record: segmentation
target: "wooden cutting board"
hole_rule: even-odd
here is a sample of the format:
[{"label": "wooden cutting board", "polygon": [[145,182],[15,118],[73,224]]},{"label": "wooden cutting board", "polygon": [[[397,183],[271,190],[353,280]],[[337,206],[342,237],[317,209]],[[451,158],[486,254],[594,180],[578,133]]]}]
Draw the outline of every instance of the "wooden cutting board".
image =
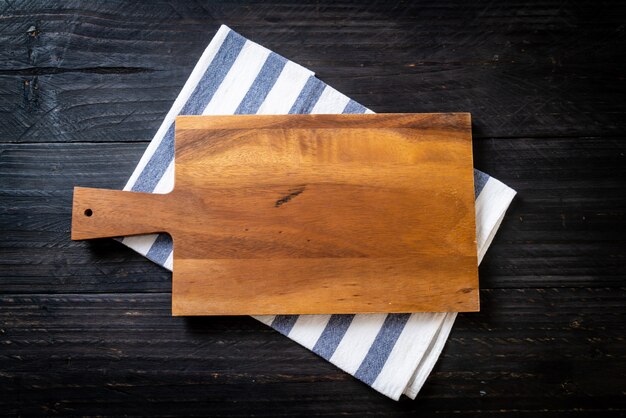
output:
[{"label": "wooden cutting board", "polygon": [[170,233],[174,243],[172,309],[174,315],[297,314],[444,311],[478,311],[479,302],[470,114],[464,113],[434,114],[230,116],[183,116],[176,119],[174,190],[168,194],[152,194],[76,187],[74,191],[72,234],[74,240],[162,232]]}]

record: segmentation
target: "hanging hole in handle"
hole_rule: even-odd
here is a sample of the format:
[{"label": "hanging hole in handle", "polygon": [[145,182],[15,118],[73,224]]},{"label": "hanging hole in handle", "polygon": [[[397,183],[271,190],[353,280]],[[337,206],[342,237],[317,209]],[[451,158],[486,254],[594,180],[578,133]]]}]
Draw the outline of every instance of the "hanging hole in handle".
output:
[{"label": "hanging hole in handle", "polygon": [[84,211],[84,215],[88,217],[91,217],[93,213],[94,212],[90,209],[87,209]]}]

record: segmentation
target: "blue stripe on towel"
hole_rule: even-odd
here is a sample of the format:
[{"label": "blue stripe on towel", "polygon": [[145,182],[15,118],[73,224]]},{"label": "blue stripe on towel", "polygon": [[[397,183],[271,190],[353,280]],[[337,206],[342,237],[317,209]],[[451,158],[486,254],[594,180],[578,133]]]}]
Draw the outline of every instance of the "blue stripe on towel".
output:
[{"label": "blue stripe on towel", "polygon": [[161,233],[163,234],[159,234],[157,238],[146,255],[147,258],[157,263],[162,265],[165,263],[171,252],[173,247],[173,242],[171,236],[168,234]]},{"label": "blue stripe on towel", "polygon": [[255,114],[258,110],[276,82],[287,62],[286,59],[272,52],[268,57],[256,78],[240,104],[234,114]]},{"label": "blue stripe on towel", "polygon": [[310,114],[315,105],[318,101],[326,85],[326,84],[313,76],[310,76],[297,98],[289,112],[289,114]]},{"label": "blue stripe on towel", "polygon": [[490,176],[478,170],[474,169],[474,180],[475,200],[479,195],[483,189],[490,177]]},{"label": "blue stripe on towel", "polygon": [[388,314],[381,328],[367,354],[354,376],[360,380],[370,385],[375,381],[383,368],[396,342],[403,330],[411,314]]},{"label": "blue stripe on towel", "polygon": [[358,103],[353,100],[349,100],[349,101],[344,109],[342,113],[345,114],[361,114],[365,112],[367,110],[366,107]]},{"label": "blue stripe on towel", "polygon": [[299,316],[300,315],[276,315],[271,325],[272,328],[285,335],[288,335],[291,330],[295,324]]},{"label": "blue stripe on towel", "polygon": [[131,190],[137,192],[153,192],[155,188],[165,172],[169,164],[174,159],[174,123],[168,129],[161,142],[137,179]]},{"label": "blue stripe on towel", "polygon": [[312,349],[312,351],[327,360],[331,358],[348,329],[355,315],[347,314],[338,315],[336,314],[331,316],[325,328]]},{"label": "blue stripe on towel", "polygon": [[[230,30],[219,50],[186,103],[180,111],[180,115],[198,115],[202,113],[226,76],[237,58],[246,41],[242,36]],[[133,186],[131,190],[142,192],[152,192],[162,177],[174,156],[174,125],[172,124],[151,158]]]}]

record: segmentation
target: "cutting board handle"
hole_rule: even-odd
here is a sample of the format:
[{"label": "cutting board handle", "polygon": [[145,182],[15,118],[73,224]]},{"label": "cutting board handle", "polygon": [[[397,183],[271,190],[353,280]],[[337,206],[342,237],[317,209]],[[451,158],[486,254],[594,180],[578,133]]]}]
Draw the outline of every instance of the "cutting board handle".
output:
[{"label": "cutting board handle", "polygon": [[144,234],[163,232],[163,216],[168,210],[168,194],[141,193],[115,190],[74,187],[71,239],[76,240]]}]

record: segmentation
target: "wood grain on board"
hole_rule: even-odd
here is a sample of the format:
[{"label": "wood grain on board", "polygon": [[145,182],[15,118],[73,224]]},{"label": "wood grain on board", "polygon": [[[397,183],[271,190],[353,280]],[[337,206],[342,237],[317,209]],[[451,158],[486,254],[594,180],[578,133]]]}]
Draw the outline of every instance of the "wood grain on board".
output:
[{"label": "wood grain on board", "polygon": [[470,114],[388,114],[378,115],[193,116],[176,118],[175,190],[163,195],[80,188],[75,189],[72,239],[80,239],[167,232],[174,240],[173,311],[175,315],[213,315],[449,311],[474,311],[478,309],[478,291]]}]

